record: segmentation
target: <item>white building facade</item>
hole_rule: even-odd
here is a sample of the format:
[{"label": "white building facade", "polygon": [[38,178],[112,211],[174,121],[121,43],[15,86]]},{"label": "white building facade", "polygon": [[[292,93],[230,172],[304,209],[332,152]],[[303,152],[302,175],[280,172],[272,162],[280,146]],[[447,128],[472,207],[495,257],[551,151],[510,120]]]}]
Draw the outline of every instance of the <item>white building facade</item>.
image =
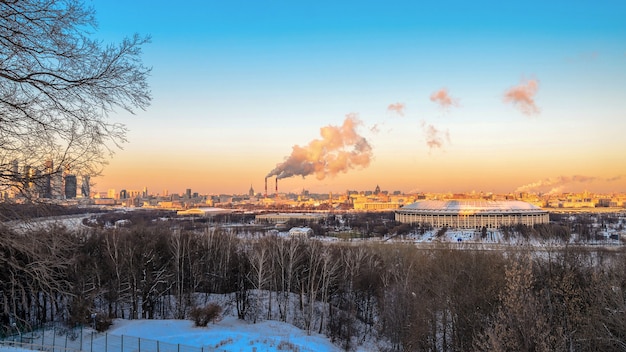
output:
[{"label": "white building facade", "polygon": [[421,224],[428,224],[437,228],[443,227],[465,229],[479,229],[483,228],[494,229],[504,226],[511,226],[519,224],[530,226],[549,223],[549,216],[548,212],[532,204],[520,201],[459,200],[427,200],[417,202],[403,207],[395,211],[395,220],[402,223]]}]

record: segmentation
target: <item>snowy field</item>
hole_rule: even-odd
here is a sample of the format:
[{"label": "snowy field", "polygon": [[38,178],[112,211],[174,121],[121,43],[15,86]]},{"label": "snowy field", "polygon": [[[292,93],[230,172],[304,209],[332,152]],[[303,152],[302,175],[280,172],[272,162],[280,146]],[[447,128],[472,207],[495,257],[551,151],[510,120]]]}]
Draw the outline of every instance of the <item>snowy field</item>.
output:
[{"label": "snowy field", "polygon": [[3,223],[7,226],[21,232],[28,231],[34,231],[43,229],[47,229],[54,226],[62,226],[69,229],[78,230],[82,228],[87,228],[83,224],[83,219],[90,218],[93,214],[90,213],[86,214],[80,214],[46,217],[31,219],[26,221],[20,220],[15,220]]},{"label": "snowy field", "polygon": [[[234,352],[245,351],[298,351],[302,352],[325,351],[342,351],[339,347],[332,344],[327,337],[317,334],[307,335],[305,331],[297,328],[290,324],[274,321],[265,321],[254,324],[229,316],[216,323],[211,323],[206,327],[195,327],[193,322],[188,320],[116,320],[107,332],[108,336],[101,334],[94,335],[93,341],[87,338],[83,339],[83,351],[107,352],[117,352],[123,350],[139,351],[138,345],[142,346],[140,351],[156,351],[156,341],[162,343],[158,349],[163,352],[169,350],[166,346],[175,351],[189,351],[191,346],[198,351]],[[21,352],[29,350],[0,345],[0,352]],[[125,343],[119,344],[119,340],[123,334]],[[40,345],[33,347],[37,350],[43,350]],[[369,351],[361,347],[360,351]],[[138,337],[143,340],[138,344]],[[48,344],[52,339],[48,338]]]},{"label": "snowy field", "polygon": [[209,348],[213,348],[219,351],[322,351],[342,351],[338,347],[332,344],[325,336],[316,334],[309,336],[302,330],[297,328],[290,324],[274,321],[265,321],[255,324],[243,321],[233,317],[226,317],[219,322],[201,328],[195,327],[193,321],[183,320],[117,320],[108,333],[112,334],[139,337],[147,339],[158,340],[166,343]]}]

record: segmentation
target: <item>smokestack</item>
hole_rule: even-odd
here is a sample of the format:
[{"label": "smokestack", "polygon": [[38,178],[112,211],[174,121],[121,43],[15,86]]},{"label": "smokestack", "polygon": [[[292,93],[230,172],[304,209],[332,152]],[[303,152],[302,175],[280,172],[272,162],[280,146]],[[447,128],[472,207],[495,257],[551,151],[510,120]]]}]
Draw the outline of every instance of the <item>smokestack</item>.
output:
[{"label": "smokestack", "polygon": [[278,176],[276,176],[275,183],[275,191],[278,196]]},{"label": "smokestack", "polygon": [[267,197],[267,177],[265,177],[265,197]]}]

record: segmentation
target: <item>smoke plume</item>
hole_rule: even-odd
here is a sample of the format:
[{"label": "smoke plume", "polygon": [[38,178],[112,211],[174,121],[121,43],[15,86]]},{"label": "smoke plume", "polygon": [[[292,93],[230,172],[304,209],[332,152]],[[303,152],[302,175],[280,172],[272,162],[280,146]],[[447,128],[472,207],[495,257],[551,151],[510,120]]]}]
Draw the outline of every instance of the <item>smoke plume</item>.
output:
[{"label": "smoke plume", "polygon": [[443,109],[447,109],[452,106],[459,106],[458,99],[451,97],[445,87],[441,89],[432,93],[430,97],[431,101],[436,103]]},{"label": "smoke plume", "polygon": [[438,129],[434,125],[423,122],[421,124],[426,139],[426,143],[430,150],[434,148],[442,148],[445,142],[450,142],[449,130],[444,132]]},{"label": "smoke plume", "polygon": [[548,178],[518,187],[514,192],[539,192],[543,190],[550,189],[546,193],[552,194],[560,192],[568,185],[579,183],[590,183],[603,180],[610,182],[620,180],[621,176],[614,177],[607,179],[600,179],[596,177],[577,175],[572,176],[560,176],[552,178]]},{"label": "smoke plume", "polygon": [[512,87],[504,93],[504,101],[507,103],[511,103],[519,109],[523,113],[527,115],[539,114],[540,109],[536,106],[534,98],[538,89],[539,83],[536,79],[532,79],[526,82],[523,82],[516,86]]},{"label": "smoke plume", "polygon": [[391,104],[389,105],[387,109],[388,111],[397,113],[398,115],[403,116],[404,116],[405,103],[404,105],[404,103],[397,102],[399,103]]},{"label": "smoke plume", "polygon": [[619,176],[615,176],[607,179],[608,182],[612,182],[621,180],[626,177],[626,175],[617,175]]},{"label": "smoke plume", "polygon": [[294,146],[291,154],[284,162],[277,165],[266,177],[275,176],[280,179],[296,176],[304,177],[314,174],[317,179],[321,180],[328,176],[334,176],[340,172],[346,172],[351,169],[368,166],[372,157],[372,149],[367,140],[356,132],[356,129],[361,123],[355,114],[348,114],[342,126],[325,126],[320,129],[321,139],[315,139],[306,146]]}]

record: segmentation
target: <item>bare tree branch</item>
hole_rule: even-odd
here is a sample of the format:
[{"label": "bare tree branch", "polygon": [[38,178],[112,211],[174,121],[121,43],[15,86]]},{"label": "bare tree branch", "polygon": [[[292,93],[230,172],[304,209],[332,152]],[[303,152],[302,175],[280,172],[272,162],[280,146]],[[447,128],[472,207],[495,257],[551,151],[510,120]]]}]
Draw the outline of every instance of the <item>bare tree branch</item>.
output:
[{"label": "bare tree branch", "polygon": [[[109,114],[119,109],[134,113],[148,107],[151,99],[147,81],[150,70],[141,63],[141,47],[150,41],[150,37],[133,36],[116,45],[106,45],[89,37],[97,26],[93,9],[87,7],[79,0],[10,1],[0,0],[0,191],[12,190],[16,193],[38,193],[25,182],[26,177],[44,178],[64,172],[69,166],[74,174],[96,175],[115,149],[127,140],[125,125],[109,121]],[[24,175],[25,166],[37,170],[36,175]],[[22,168],[15,171],[15,162]]]}]

